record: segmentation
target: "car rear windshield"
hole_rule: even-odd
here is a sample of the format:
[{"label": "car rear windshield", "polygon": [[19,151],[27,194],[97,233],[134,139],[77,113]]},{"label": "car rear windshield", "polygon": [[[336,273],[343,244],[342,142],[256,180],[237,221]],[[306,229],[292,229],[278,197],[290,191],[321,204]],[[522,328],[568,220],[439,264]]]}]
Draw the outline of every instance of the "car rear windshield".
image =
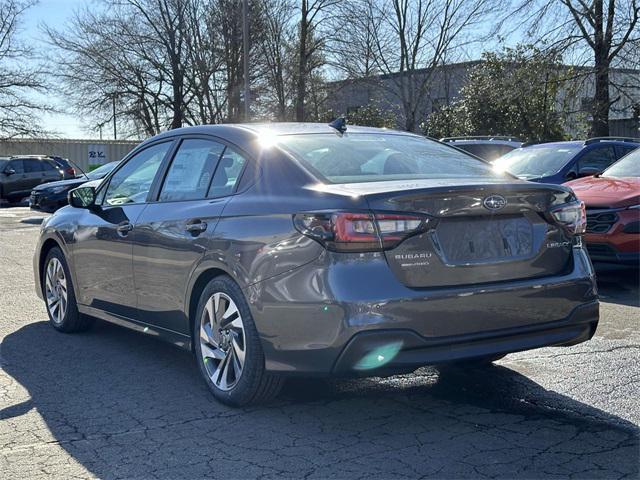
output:
[{"label": "car rear windshield", "polygon": [[494,164],[498,169],[506,171],[518,176],[525,177],[543,177],[553,175],[557,173],[581,150],[582,146],[563,146],[555,145],[553,146],[536,146],[516,149],[497,159]]},{"label": "car rear windshield", "polygon": [[602,175],[604,177],[640,177],[640,149],[638,149],[624,157],[604,171]]},{"label": "car rear windshield", "polygon": [[351,134],[347,133],[341,136],[332,134],[287,135],[278,137],[278,145],[293,154],[303,165],[314,173],[322,181],[329,183],[352,183],[429,178],[439,178],[498,177],[490,165],[455,149],[430,140],[408,135],[376,134]]}]

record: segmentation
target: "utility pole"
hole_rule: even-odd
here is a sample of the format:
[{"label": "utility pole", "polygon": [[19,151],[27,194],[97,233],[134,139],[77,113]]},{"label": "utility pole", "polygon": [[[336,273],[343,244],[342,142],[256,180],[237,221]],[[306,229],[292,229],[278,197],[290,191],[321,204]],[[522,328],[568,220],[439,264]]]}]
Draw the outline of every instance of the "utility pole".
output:
[{"label": "utility pole", "polygon": [[113,118],[113,128],[114,140],[117,140],[116,116],[116,97],[115,92],[113,95],[112,93],[112,98]]},{"label": "utility pole", "polygon": [[250,103],[249,80],[249,9],[248,0],[243,0],[243,20],[242,24],[243,32],[243,58],[244,80],[244,113],[245,121],[250,121]]}]

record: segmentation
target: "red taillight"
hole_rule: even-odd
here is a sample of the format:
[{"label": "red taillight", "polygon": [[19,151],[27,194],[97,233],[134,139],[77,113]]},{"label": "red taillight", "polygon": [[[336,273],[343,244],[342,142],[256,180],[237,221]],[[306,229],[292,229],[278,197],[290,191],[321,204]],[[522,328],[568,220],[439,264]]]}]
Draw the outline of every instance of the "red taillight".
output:
[{"label": "red taillight", "polygon": [[552,210],[551,213],[556,222],[566,229],[570,234],[575,235],[585,234],[587,221],[586,216],[586,211],[584,202],[579,202],[575,202],[569,203]]},{"label": "red taillight", "polygon": [[425,230],[429,221],[428,217],[413,215],[378,213],[327,212],[320,213],[305,213],[294,215],[294,225],[302,233],[318,241],[331,250],[346,252],[351,251],[379,251],[392,248],[408,237]]}]

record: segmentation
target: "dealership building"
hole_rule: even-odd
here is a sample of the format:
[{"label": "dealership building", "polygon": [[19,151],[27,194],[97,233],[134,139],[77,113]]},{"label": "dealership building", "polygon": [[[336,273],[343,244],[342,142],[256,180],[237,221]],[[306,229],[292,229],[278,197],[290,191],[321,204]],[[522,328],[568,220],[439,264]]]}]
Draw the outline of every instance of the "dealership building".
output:
[{"label": "dealership building", "polygon": [[139,141],[101,140],[36,138],[14,138],[0,140],[0,157],[18,155],[46,155],[59,156],[70,160],[84,170],[113,161],[121,159],[139,143]]},{"label": "dealership building", "polygon": [[[332,82],[329,87],[328,107],[335,112],[341,114],[348,114],[370,104],[378,105],[382,110],[393,112],[400,128],[403,124],[399,90],[399,85],[418,90],[427,75],[431,77],[426,93],[418,110],[421,114],[418,123],[425,120],[432,113],[456,101],[472,69],[483,62],[479,60],[438,66],[433,69],[418,69],[410,73],[405,72]],[[640,137],[640,70],[634,69],[612,68],[610,72],[610,98],[615,101],[611,107],[609,121],[610,135]],[[565,117],[567,134],[578,135],[584,127],[584,123],[590,119],[590,113],[595,91],[595,77],[591,68],[564,65],[561,69],[570,80],[565,81],[561,87],[556,100],[558,110],[566,113]],[[396,77],[407,77],[400,80]]]}]

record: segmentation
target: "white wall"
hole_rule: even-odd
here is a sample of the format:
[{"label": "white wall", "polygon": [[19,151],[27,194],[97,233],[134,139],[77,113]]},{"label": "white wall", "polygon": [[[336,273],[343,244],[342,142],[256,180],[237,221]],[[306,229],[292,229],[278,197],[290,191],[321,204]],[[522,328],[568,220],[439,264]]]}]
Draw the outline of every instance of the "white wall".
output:
[{"label": "white wall", "polygon": [[121,159],[140,142],[134,141],[75,140],[56,139],[12,139],[0,141],[0,156],[23,155],[56,155],[71,160],[83,169],[87,169],[92,164],[101,164]]}]

